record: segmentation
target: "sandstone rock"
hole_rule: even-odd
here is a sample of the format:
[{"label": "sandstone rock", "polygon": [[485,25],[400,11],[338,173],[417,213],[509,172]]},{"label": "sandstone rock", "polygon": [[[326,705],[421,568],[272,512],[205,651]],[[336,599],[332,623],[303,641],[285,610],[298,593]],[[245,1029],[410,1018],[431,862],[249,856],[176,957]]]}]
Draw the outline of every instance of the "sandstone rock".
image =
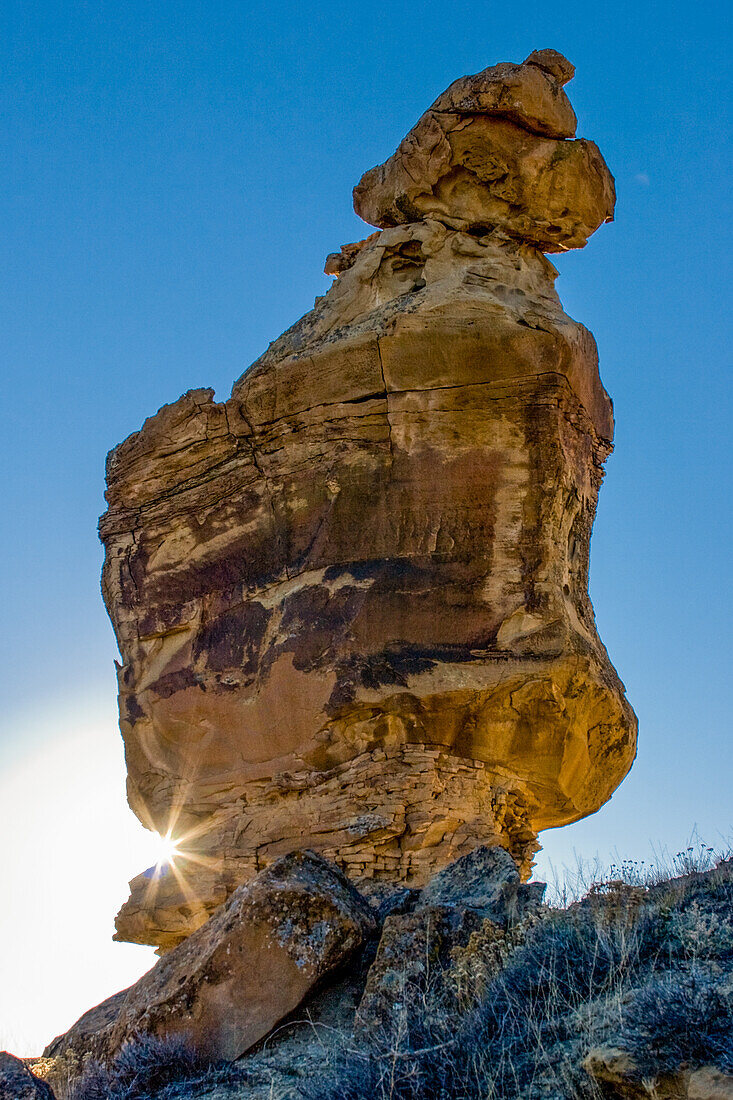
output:
[{"label": "sandstone rock", "polygon": [[640,1072],[634,1058],[629,1052],[612,1047],[600,1047],[590,1051],[583,1064],[585,1069],[604,1089],[603,1095],[622,1100],[646,1100],[650,1095],[661,1100],[733,1100],[733,1077],[709,1066],[693,1069],[685,1067],[673,1073],[666,1073],[651,1077]]},{"label": "sandstone rock", "polygon": [[212,918],[160,961],[128,992],[110,1036],[109,1050],[111,1054],[134,1035],[183,1036],[198,1054],[214,1059],[235,1060],[295,1009],[319,979],[346,961],[376,927],[369,907],[339,870],[311,852],[296,852],[274,863],[251,882],[239,888]]},{"label": "sandstone rock", "polygon": [[559,52],[552,49],[534,50],[526,59],[525,64],[533,64],[546,71],[557,80],[561,86],[571,80],[575,73],[575,66]]},{"label": "sandstone rock", "polygon": [[516,862],[504,848],[480,846],[442,870],[423,888],[416,909],[438,906],[450,906],[475,910],[504,928],[518,923],[531,913],[537,912],[545,890],[545,883],[522,884]]},{"label": "sandstone rock", "polygon": [[703,1067],[692,1072],[689,1077],[687,1096],[690,1100],[733,1100],[733,1076],[722,1073],[713,1067]]},{"label": "sandstone rock", "polygon": [[[183,851],[169,875],[139,876],[117,921],[118,938],[169,948],[193,931],[237,886],[283,854],[306,844],[339,863],[353,877],[421,886],[441,867],[482,843],[506,846],[527,877],[540,830],[573,821],[602,806],[625,775],[635,754],[636,720],[597,633],[587,589],[590,536],[605,459],[612,446],[613,420],[591,333],[565,314],[554,288],[555,270],[538,249],[537,212],[563,193],[556,172],[590,154],[562,136],[574,127],[561,86],[570,65],[544,50],[520,66],[499,66],[449,88],[433,117],[469,120],[450,140],[466,143],[472,130],[502,135],[517,163],[542,165],[550,147],[562,149],[547,178],[553,197],[546,197],[533,170],[526,178],[535,223],[512,205],[511,237],[462,218],[460,197],[445,191],[445,210],[424,218],[417,202],[400,215],[418,220],[386,229],[328,258],[337,279],[311,312],[273,343],[220,403],[209,390],[194,390],[162,409],[108,456],[108,511],[99,525],[106,552],[102,587],[120,647],[119,700],[131,806],[146,826],[174,835]],[[564,243],[579,243],[576,213],[569,213]]]},{"label": "sandstone rock", "polygon": [[413,911],[420,897],[421,891],[382,881],[365,879],[360,882],[360,891],[373,909],[378,926],[381,927],[388,916],[395,914],[407,913]]},{"label": "sandstone rock", "polygon": [[561,85],[572,77],[575,68],[556,50],[534,51],[522,65],[500,64],[456,81],[428,109],[388,161],[366,173],[354,190],[354,210],[366,221],[383,228],[430,217],[473,233],[497,230],[552,252],[583,246],[600,224],[612,219],[615,202],[614,181],[595,143],[573,139],[577,120]]},{"label": "sandstone rock", "polygon": [[21,1060],[6,1052],[0,1052],[0,1100],[54,1100],[54,1093],[47,1083],[34,1076]]},{"label": "sandstone rock", "polygon": [[629,1090],[625,1094],[632,1096],[643,1096],[643,1086],[637,1064],[630,1052],[610,1046],[594,1048],[588,1053],[583,1063],[583,1067],[593,1079],[607,1087],[613,1087],[618,1090]]},{"label": "sandstone rock", "polygon": [[[495,925],[497,937],[506,929],[516,925],[538,909],[545,887],[543,883],[523,884],[513,857],[504,848],[480,846],[439,872],[421,892],[414,905],[414,911],[396,908],[385,918],[375,959],[368,972],[366,987],[357,1012],[357,1028],[366,1030],[395,1027],[400,1016],[419,1008],[424,1013],[427,995],[447,979],[450,983],[450,971],[457,961],[456,953],[466,949],[472,937],[482,932],[487,923]],[[446,1011],[445,990],[437,999],[440,1013]]]},{"label": "sandstone rock", "polygon": [[418,1010],[425,1011],[427,996],[449,964],[451,950],[465,944],[482,923],[479,915],[473,911],[450,906],[426,906],[416,912],[389,916],[385,920],[375,960],[369,969],[365,989],[356,1014],[355,1029],[369,1034],[391,1032]]}]

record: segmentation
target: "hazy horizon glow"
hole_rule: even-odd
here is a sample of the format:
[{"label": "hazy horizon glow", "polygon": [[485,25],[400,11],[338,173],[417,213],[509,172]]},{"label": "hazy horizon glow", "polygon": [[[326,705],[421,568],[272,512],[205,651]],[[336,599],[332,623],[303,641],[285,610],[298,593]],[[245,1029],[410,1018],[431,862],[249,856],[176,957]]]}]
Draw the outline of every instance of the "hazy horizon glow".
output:
[{"label": "hazy horizon glow", "polygon": [[53,726],[56,736],[0,773],[0,833],[6,840],[2,861],[4,904],[0,910],[0,969],[3,991],[0,1019],[0,1047],[21,1056],[37,1055],[58,1034],[67,1029],[83,1012],[134,981],[156,961],[152,948],[112,942],[114,916],[127,895],[127,881],[158,860],[158,837],[144,830],[126,805],[121,741],[116,733],[115,698],[111,691],[109,703],[84,712],[84,702],[79,699],[76,715],[40,708],[28,716],[28,725]]}]

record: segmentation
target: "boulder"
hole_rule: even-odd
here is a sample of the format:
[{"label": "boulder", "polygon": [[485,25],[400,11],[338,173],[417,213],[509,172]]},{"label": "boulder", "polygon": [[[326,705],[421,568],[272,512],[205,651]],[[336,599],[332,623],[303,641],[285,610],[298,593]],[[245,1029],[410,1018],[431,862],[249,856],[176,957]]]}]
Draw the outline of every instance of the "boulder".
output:
[{"label": "boulder", "polygon": [[457,985],[454,969],[463,967],[474,951],[483,955],[482,968],[487,971],[493,964],[494,944],[508,942],[504,934],[538,911],[545,888],[543,883],[523,884],[515,861],[504,848],[482,846],[440,871],[412,902],[413,910],[395,909],[385,917],[375,959],[368,972],[366,986],[357,1013],[357,1028],[367,1033],[375,1029],[390,1032],[413,1013],[430,1015],[429,1002],[433,995],[439,1016],[448,1012],[447,990]]},{"label": "boulder", "polygon": [[[189,392],[151,417],[108,457],[103,592],[120,646],[119,705],[131,806],[146,826],[173,836],[181,851],[172,872],[137,876],[117,921],[117,938],[170,949],[195,930],[242,883],[287,852],[306,846],[334,861],[353,878],[421,887],[442,867],[481,844],[505,847],[528,878],[540,831],[579,819],[601,807],[623,779],[635,756],[636,719],[597,632],[588,590],[590,536],[606,457],[612,448],[613,418],[590,332],[564,313],[543,248],[579,245],[612,207],[609,176],[588,145],[570,138],[576,122],[562,87],[573,68],[560,54],[546,50],[458,81],[434,105],[406,154],[357,189],[365,202],[395,209],[393,225],[328,257],[333,287],[250,367],[223,402],[204,389]],[[397,193],[403,170],[423,189],[404,203]],[[602,194],[585,215],[571,189]],[[444,175],[449,150],[463,166]]]},{"label": "boulder", "polygon": [[691,1072],[687,1086],[687,1094],[688,1100],[733,1100],[733,1075],[723,1073],[714,1067],[702,1067]]},{"label": "boulder", "polygon": [[551,252],[581,247],[602,222],[612,220],[615,201],[614,181],[595,143],[581,139],[572,141],[577,121],[562,86],[572,76],[574,68],[557,50],[534,51],[521,66],[503,63],[454,82],[419,120],[390,159],[366,173],[354,189],[354,209],[364,220],[382,228],[431,218],[474,233],[498,230]]},{"label": "boulder", "polygon": [[422,890],[416,908],[420,909],[440,906],[474,910],[503,928],[511,927],[539,910],[546,887],[544,883],[522,883],[516,862],[504,848],[480,846],[442,870]]},{"label": "boulder", "polygon": [[6,1052],[0,1052],[0,1100],[55,1100],[55,1094],[48,1084],[34,1075],[21,1060]]},{"label": "boulder", "polygon": [[632,1054],[625,1050],[609,1046],[593,1048],[582,1063],[588,1074],[603,1088],[603,1095],[616,1100],[646,1100],[650,1095],[661,1100],[733,1100],[733,1077],[712,1066],[692,1068],[684,1066],[675,1071],[656,1074],[642,1073]]},{"label": "boulder", "polygon": [[375,920],[367,903],[338,869],[312,852],[296,852],[281,859],[234,892],[225,905],[183,943],[168,953],[129,990],[112,1029],[107,1053],[114,1054],[126,1041],[139,1034],[183,1037],[196,1053],[211,1059],[235,1060],[263,1037],[298,1006],[317,982],[349,959],[375,929]]},{"label": "boulder", "polygon": [[[384,923],[376,956],[368,971],[365,988],[356,1013],[355,1029],[367,1035],[388,1035],[408,1023],[411,1017],[425,1016],[429,994],[435,991],[450,963],[451,952],[458,946],[465,946],[471,934],[481,927],[481,919],[473,911],[444,906],[427,906],[416,912],[388,916]],[[439,997],[442,1012],[445,1006]]]}]

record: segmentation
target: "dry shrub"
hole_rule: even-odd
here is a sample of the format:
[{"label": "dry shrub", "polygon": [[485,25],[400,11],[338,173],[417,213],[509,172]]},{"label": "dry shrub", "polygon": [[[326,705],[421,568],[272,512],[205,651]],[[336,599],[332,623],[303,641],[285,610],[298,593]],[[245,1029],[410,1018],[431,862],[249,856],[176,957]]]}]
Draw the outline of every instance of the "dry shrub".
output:
[{"label": "dry shrub", "polygon": [[182,1038],[161,1039],[150,1035],[134,1039],[126,1043],[108,1065],[92,1059],[86,1063],[80,1077],[72,1084],[68,1092],[68,1100],[148,1100],[167,1086],[199,1076],[205,1071],[206,1065],[191,1049]]},{"label": "dry shrub", "polygon": [[708,1064],[733,1073],[733,994],[725,992],[733,969],[733,865],[722,865],[714,871],[704,850],[702,858],[677,859],[673,870],[686,872],[669,884],[650,874],[645,886],[637,873],[592,881],[584,899],[564,910],[547,912],[515,936],[487,923],[463,947],[453,950],[448,971],[406,999],[410,1011],[396,1011],[389,1027],[358,1042],[347,1038],[335,1052],[328,1076],[305,1087],[305,1100],[540,1100],[598,1100],[598,1086],[581,1067],[590,1048],[605,1043],[630,1051],[645,1077]]}]

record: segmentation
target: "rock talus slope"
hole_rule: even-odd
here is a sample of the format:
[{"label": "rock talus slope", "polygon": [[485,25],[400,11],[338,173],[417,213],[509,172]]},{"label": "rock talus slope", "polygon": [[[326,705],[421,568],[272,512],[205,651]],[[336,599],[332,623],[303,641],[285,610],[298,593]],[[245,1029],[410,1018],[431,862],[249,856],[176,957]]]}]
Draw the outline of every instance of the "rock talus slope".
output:
[{"label": "rock talus slope", "polygon": [[613,211],[614,182],[594,144],[574,139],[575,117],[562,87],[574,70],[560,54],[547,50],[455,82],[424,115],[386,164],[367,172],[354,191],[356,211],[380,230],[328,257],[333,287],[240,378],[227,401],[215,402],[211,390],[191,391],[152,417],[108,456],[108,509],[99,526],[106,553],[102,589],[120,646],[119,701],[131,806],[146,825],[179,838],[183,854],[174,875],[137,878],[117,922],[118,938],[170,948],[192,932],[242,882],[286,852],[307,844],[355,876],[416,884],[479,843],[503,844],[528,873],[540,830],[575,820],[603,805],[627,772],[635,754],[636,720],[597,633],[588,592],[589,542],[605,460],[613,443],[612,405],[601,383],[593,335],[565,314],[554,287],[555,269],[542,253],[580,246]]}]

